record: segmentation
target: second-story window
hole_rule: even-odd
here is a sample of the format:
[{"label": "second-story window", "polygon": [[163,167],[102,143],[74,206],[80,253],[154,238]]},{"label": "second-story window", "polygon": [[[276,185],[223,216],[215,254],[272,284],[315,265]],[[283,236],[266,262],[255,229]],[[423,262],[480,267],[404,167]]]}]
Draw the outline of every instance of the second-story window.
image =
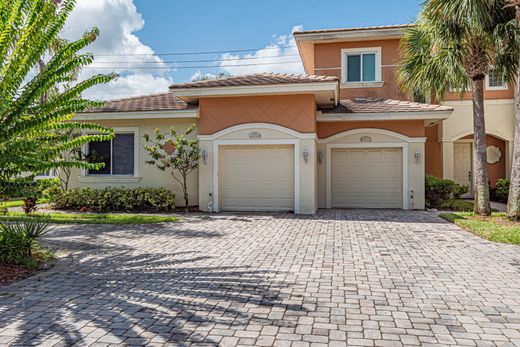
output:
[{"label": "second-story window", "polygon": [[508,88],[507,82],[506,82],[504,74],[501,73],[493,69],[492,69],[486,78],[486,89],[491,90],[507,90]]},{"label": "second-story window", "polygon": [[367,48],[359,49],[342,49],[342,57],[343,83],[349,84],[364,83],[372,83],[381,81],[381,48]]}]

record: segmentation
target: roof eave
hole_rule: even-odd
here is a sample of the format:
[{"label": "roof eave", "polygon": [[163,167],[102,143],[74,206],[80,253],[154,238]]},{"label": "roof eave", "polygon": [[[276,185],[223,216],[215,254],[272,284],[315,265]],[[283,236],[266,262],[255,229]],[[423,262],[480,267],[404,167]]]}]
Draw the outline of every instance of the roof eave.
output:
[{"label": "roof eave", "polygon": [[441,111],[406,112],[398,112],[364,113],[359,112],[357,113],[326,113],[319,111],[317,117],[317,121],[323,122],[336,121],[367,121],[390,120],[433,120],[437,121],[449,119],[454,110],[443,110]]},{"label": "roof eave", "polygon": [[403,36],[408,27],[402,27],[398,28],[386,28],[374,29],[352,30],[336,31],[324,32],[296,32],[293,34],[297,43],[300,41],[318,41],[323,42],[346,41],[359,41],[385,39],[398,39]]},{"label": "roof eave", "polygon": [[85,112],[76,114],[72,119],[78,121],[97,120],[104,120],[127,119],[164,119],[187,118],[198,118],[198,108],[189,108],[191,109],[171,110],[143,111],[128,111],[120,112],[122,111],[98,112]]},{"label": "roof eave", "polygon": [[177,98],[178,97],[190,103],[196,102],[201,98],[208,97],[226,97],[241,96],[264,95],[310,94],[314,94],[332,92],[333,101],[318,103],[325,105],[337,104],[339,95],[339,81],[325,81],[321,82],[315,82],[287,84],[265,85],[237,86],[214,87],[198,88],[170,88]]}]

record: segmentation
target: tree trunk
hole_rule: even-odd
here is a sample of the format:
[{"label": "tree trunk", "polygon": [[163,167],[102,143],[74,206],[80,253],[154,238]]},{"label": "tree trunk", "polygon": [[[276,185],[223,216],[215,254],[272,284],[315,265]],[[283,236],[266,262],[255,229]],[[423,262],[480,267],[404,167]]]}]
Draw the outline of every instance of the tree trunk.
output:
[{"label": "tree trunk", "polygon": [[[511,219],[516,220],[520,220],[520,83],[517,83],[517,93],[514,135],[514,144],[512,162],[511,182],[509,192],[507,208],[507,216]],[[517,81],[520,81],[520,68],[518,71]]]},{"label": "tree trunk", "polygon": [[185,205],[186,212],[189,212],[189,199],[187,187],[187,175],[183,174],[183,191],[184,195]]},{"label": "tree trunk", "polygon": [[473,112],[474,134],[473,158],[474,157],[475,184],[474,188],[475,200],[474,210],[477,215],[490,215],[491,213],[488,176],[486,146],[485,116],[484,107],[484,96],[483,92],[484,84],[484,76],[473,79],[473,90],[472,94],[473,100]]}]

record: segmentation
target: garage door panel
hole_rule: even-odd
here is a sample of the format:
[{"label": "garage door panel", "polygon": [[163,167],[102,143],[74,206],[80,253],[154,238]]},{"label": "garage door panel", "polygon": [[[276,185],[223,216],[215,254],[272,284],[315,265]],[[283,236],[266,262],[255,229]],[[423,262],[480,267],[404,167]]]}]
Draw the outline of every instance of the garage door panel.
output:
[{"label": "garage door panel", "polygon": [[402,208],[402,150],[391,148],[385,149],[373,148],[371,149],[338,149],[332,151],[332,175],[331,179],[332,207],[349,208]]},{"label": "garage door panel", "polygon": [[294,147],[282,145],[266,146],[226,146],[221,148],[220,179],[221,205],[223,210],[234,211],[265,211],[294,210]]}]

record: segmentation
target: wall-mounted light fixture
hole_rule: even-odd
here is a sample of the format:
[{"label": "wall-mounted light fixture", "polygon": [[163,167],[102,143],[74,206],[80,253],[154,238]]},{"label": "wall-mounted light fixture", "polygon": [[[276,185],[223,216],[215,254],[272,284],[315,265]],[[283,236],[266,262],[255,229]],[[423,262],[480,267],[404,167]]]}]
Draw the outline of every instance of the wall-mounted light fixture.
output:
[{"label": "wall-mounted light fixture", "polygon": [[318,158],[319,163],[321,164],[323,162],[324,158],[324,153],[323,151],[319,151]]},{"label": "wall-mounted light fixture", "polygon": [[309,156],[309,151],[306,149],[304,149],[302,155],[303,153],[303,158],[306,164],[307,162],[308,164]]},{"label": "wall-mounted light fixture", "polygon": [[418,150],[417,150],[414,155],[415,160],[416,164],[419,164],[421,159],[421,152]]},{"label": "wall-mounted light fixture", "polygon": [[203,150],[201,154],[201,158],[202,158],[204,164],[207,164],[208,156],[208,152],[205,150]]}]

